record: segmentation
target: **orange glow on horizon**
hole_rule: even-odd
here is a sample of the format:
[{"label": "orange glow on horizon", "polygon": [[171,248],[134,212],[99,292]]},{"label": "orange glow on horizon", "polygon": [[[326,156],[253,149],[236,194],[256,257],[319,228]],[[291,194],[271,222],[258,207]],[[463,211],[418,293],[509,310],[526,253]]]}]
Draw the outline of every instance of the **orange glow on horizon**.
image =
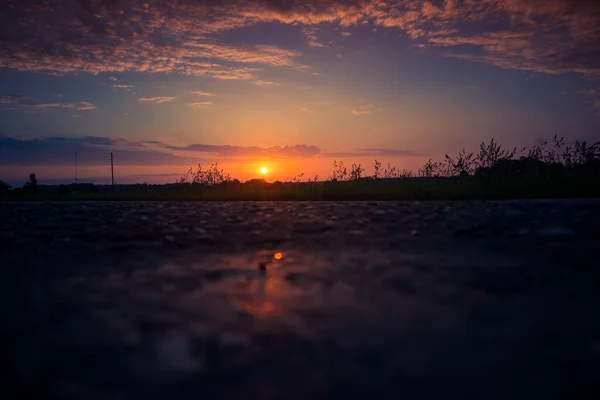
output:
[{"label": "orange glow on horizon", "polygon": [[[218,162],[220,167],[234,179],[238,179],[243,182],[260,177],[268,177],[269,181],[290,181],[299,174],[304,173],[302,180],[306,181],[317,176],[319,180],[326,180],[331,177],[333,158],[327,157],[296,158],[290,157],[274,159],[270,158],[259,159],[247,157],[224,159],[209,159],[203,160],[203,167]],[[115,164],[115,180],[117,184],[129,184],[147,182],[153,184],[173,183],[184,175],[191,165],[187,164],[171,165],[123,165]],[[72,167],[59,165],[45,165],[36,167],[32,170],[32,166],[15,166],[9,170],[10,174],[7,178],[19,182],[26,179],[31,172],[36,172],[40,182],[45,183],[52,179],[72,179]],[[103,165],[79,165],[79,182],[110,183],[110,169]],[[406,168],[415,172],[431,157],[443,158],[444,154],[435,154],[425,157],[396,157],[384,158],[380,160],[385,166],[388,162],[400,169]],[[373,174],[373,157],[349,158],[337,158],[338,162],[343,161],[348,168],[354,161],[366,168],[365,175]],[[269,169],[266,176],[260,172],[263,167]]]}]

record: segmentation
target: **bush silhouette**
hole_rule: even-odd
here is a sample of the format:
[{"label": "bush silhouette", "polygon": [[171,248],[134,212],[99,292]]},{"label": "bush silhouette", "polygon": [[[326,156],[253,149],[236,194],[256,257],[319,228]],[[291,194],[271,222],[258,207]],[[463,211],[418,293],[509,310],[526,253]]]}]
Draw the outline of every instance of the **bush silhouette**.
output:
[{"label": "bush silhouette", "polygon": [[6,183],[2,181],[0,181],[0,198],[5,197],[11,187],[11,186]]}]

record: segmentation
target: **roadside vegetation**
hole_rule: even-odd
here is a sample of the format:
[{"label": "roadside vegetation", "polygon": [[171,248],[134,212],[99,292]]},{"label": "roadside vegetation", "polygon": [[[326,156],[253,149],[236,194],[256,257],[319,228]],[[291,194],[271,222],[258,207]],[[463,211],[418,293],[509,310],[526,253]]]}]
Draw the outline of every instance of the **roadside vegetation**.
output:
[{"label": "roadside vegetation", "polygon": [[354,163],[348,166],[342,161],[334,161],[331,174],[323,181],[317,176],[306,179],[302,173],[283,182],[267,182],[261,179],[254,179],[243,183],[230,177],[217,163],[205,168],[200,165],[189,169],[176,183],[163,185],[138,184],[134,185],[117,185],[114,189],[109,185],[77,184],[54,186],[45,186],[38,183],[34,173],[22,188],[12,189],[0,181],[0,196],[5,199],[154,200],[388,200],[544,198],[589,197],[600,197],[600,142],[590,145],[583,141],[577,141],[571,145],[566,145],[563,139],[555,136],[551,142],[542,142],[530,148],[504,148],[493,139],[487,143],[481,143],[478,152],[468,152],[464,149],[455,156],[445,155],[445,159],[438,161],[429,160],[415,173],[375,160],[371,175],[366,175],[363,165]]}]

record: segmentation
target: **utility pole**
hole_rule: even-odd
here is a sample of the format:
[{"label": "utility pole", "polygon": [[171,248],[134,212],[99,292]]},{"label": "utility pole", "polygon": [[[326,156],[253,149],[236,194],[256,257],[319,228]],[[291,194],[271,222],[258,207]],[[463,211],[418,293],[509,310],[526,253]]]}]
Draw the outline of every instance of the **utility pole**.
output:
[{"label": "utility pole", "polygon": [[76,186],[78,183],[78,154],[79,153],[75,152],[75,180]]},{"label": "utility pole", "polygon": [[112,183],[112,187],[113,195],[115,190],[114,175],[114,167],[113,158],[113,154],[112,152],[110,153],[111,159],[111,169]]}]

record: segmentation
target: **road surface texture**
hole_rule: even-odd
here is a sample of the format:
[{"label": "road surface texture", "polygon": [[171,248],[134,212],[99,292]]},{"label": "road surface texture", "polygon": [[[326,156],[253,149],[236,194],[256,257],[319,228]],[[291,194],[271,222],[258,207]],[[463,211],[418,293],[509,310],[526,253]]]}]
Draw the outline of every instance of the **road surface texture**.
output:
[{"label": "road surface texture", "polygon": [[3,375],[2,398],[113,399],[296,399],[321,398],[360,399],[417,399],[600,398],[600,365],[600,201],[559,201],[461,202],[262,202],[208,203],[118,202],[61,203],[0,203],[2,347],[11,372]]}]

